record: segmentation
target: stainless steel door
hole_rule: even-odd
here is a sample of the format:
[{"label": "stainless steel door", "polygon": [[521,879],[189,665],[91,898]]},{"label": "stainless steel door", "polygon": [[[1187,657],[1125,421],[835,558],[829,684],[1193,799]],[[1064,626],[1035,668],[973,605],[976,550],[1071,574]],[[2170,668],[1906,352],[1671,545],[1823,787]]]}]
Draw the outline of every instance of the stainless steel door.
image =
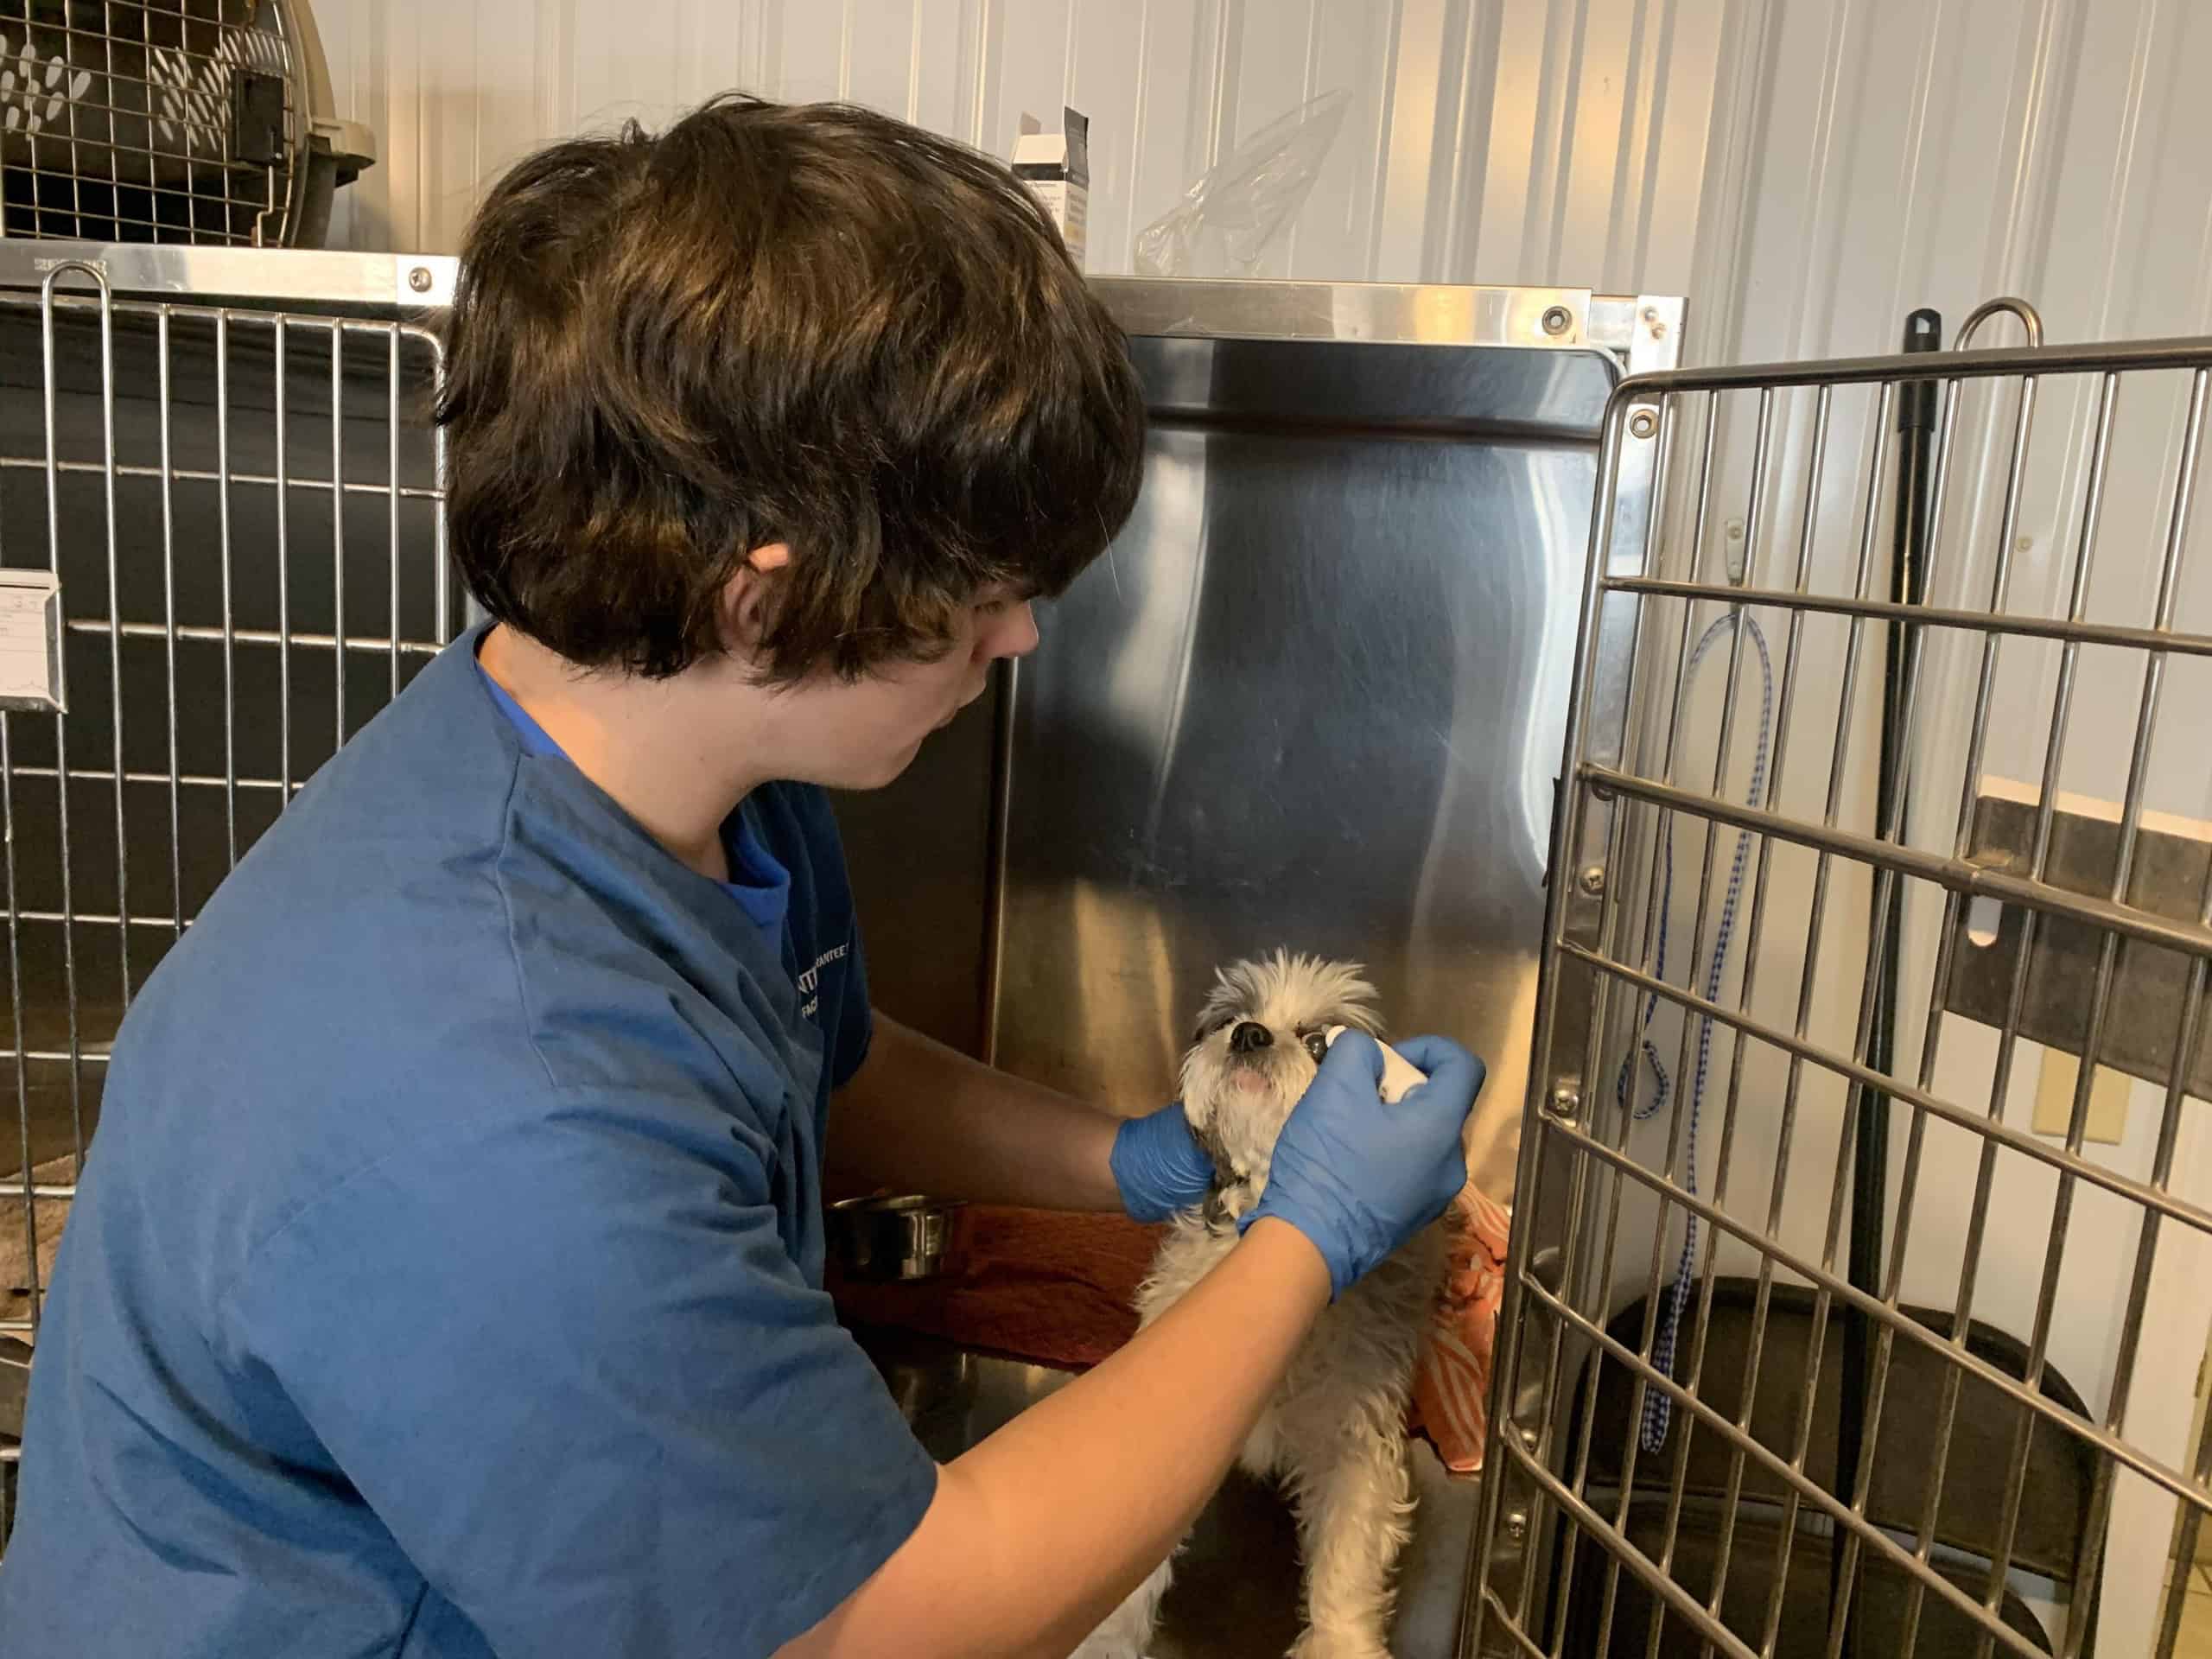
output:
[{"label": "stainless steel door", "polygon": [[1188,1021],[1218,963],[1281,944],[1368,963],[1394,1029],[1449,1031],[1491,1057],[1494,1099],[1517,1100],[1523,1088],[1553,794],[1560,752],[1599,419],[1618,368],[1603,353],[1513,346],[1152,337],[1134,341],[1153,419],[1146,484],[1135,516],[1108,555],[1042,618],[1046,647],[1021,666],[1014,689],[995,1054],[1010,1070],[1130,1108],[1148,1104],[1174,1073]]}]

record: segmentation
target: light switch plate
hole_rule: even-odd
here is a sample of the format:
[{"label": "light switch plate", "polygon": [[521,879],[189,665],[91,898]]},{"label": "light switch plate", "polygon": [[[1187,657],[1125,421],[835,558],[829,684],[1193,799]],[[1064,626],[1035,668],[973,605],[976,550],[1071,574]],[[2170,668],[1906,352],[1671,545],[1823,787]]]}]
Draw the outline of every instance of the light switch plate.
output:
[{"label": "light switch plate", "polygon": [[[2045,1049],[2039,1077],[2032,1126],[2037,1134],[2063,1139],[2069,1125],[2080,1063],[2075,1056],[2060,1049]],[[2085,1130],[2085,1141],[2116,1145],[2123,1137],[2133,1079],[2122,1072],[2100,1065],[2093,1081]]]}]

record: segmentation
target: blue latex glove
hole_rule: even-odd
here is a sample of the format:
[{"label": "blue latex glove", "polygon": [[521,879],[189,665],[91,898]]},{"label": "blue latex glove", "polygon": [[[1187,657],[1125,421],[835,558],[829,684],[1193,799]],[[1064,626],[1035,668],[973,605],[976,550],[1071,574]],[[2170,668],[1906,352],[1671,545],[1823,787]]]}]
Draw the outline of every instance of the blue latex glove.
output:
[{"label": "blue latex glove", "polygon": [[1110,1169],[1128,1215],[1139,1222],[1159,1222],[1200,1203],[1210,1191],[1215,1173],[1211,1158],[1197,1145],[1179,1102],[1141,1117],[1125,1120],[1117,1129],[1109,1156]]},{"label": "blue latex glove", "polygon": [[1313,1082],[1292,1112],[1274,1147],[1265,1190],[1258,1205],[1240,1220],[1240,1230],[1268,1215],[1294,1225],[1320,1249],[1338,1296],[1446,1209],[1468,1179],[1460,1135],[1487,1071],[1482,1061],[1455,1043],[1439,1037],[1417,1037],[1396,1046],[1406,1059],[1428,1077],[1393,1105],[1377,1097],[1384,1064],[1379,1046],[1362,1033],[1346,1031],[1332,1044]]}]

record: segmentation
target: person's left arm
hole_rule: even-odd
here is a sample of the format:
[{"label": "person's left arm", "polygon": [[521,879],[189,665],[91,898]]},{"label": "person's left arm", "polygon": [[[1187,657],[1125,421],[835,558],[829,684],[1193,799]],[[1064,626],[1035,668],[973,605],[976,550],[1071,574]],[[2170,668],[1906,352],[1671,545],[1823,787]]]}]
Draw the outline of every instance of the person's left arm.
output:
[{"label": "person's left arm", "polygon": [[1128,1211],[1154,1220],[1202,1198],[1212,1170],[1174,1107],[1134,1121],[982,1065],[878,1012],[865,1062],[836,1096],[830,1116],[824,1174],[832,1191],[862,1192],[889,1186],[946,1198],[1065,1211]]}]

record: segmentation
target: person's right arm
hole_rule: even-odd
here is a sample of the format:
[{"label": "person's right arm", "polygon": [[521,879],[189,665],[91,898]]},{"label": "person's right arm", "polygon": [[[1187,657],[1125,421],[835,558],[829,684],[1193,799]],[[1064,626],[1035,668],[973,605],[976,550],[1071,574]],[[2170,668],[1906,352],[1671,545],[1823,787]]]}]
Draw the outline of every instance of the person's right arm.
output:
[{"label": "person's right arm", "polygon": [[937,1493],[919,1526],[880,1570],[816,1627],[780,1650],[779,1659],[843,1659],[895,1651],[918,1658],[1066,1654],[1174,1548],[1221,1478],[1319,1309],[1446,1206],[1465,1179],[1458,1135],[1484,1076],[1480,1063],[1447,1042],[1417,1038],[1404,1051],[1432,1078],[1391,1108],[1376,1109],[1382,1057],[1371,1040],[1358,1036],[1338,1043],[1279,1141],[1268,1190],[1241,1244],[1182,1299],[1106,1363],[1027,1411],[941,1471]]},{"label": "person's right arm", "polygon": [[1460,1180],[1459,1129],[1474,1091],[1473,1065],[1386,1109],[1374,1096],[1380,1056],[1357,1046],[1331,1059],[1287,1127],[1258,1222],[1216,1274],[1122,1355],[943,1469],[916,1442],[878,1375],[790,1255],[775,1150],[731,1111],[660,1090],[564,1090],[557,1112],[532,1107],[360,1170],[280,1224],[219,1300],[210,1340],[269,1413],[266,1443],[359,1510],[336,1542],[411,1569],[493,1649],[550,1658],[629,1651],[681,1659],[758,1659],[771,1654],[946,1659],[1065,1651],[1167,1551],[1218,1478],[1317,1308],[1447,1202]]},{"label": "person's right arm", "polygon": [[785,1659],[900,1653],[912,1656],[1066,1654],[1177,1545],[1215,1488],[1330,1291],[1330,1274],[1319,1250],[1287,1223],[1262,1222],[1193,1290],[1108,1361],[1033,1407],[942,1470],[935,1498],[914,1534],[870,1580],[813,1630],[781,1649]]}]

